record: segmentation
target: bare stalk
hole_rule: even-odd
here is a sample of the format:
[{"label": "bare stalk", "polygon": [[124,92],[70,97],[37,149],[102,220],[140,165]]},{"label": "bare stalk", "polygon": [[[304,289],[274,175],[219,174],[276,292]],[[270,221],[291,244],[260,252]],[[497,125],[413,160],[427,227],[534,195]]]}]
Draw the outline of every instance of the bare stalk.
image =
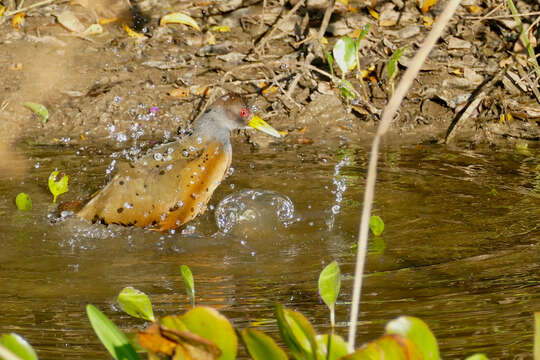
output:
[{"label": "bare stalk", "polygon": [[422,65],[438,39],[460,3],[460,0],[450,0],[444,10],[433,25],[432,29],[406,71],[389,102],[383,112],[379,126],[373,140],[369,161],[366,185],[358,239],[358,246],[350,317],[348,337],[348,348],[350,354],[354,351],[357,325],[365,260],[367,252],[369,221],[374,196],[378,155],[381,138],[387,131],[403,99],[419,72]]}]

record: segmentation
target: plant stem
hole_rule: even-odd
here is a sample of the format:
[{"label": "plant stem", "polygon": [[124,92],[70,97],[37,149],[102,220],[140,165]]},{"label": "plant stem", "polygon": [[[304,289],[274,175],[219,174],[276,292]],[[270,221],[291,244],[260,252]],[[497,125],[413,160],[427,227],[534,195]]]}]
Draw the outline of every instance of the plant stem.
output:
[{"label": "plant stem", "polygon": [[517,10],[512,0],[507,0],[508,6],[514,17],[514,19],[518,25],[519,30],[521,39],[524,45],[526,46],[530,60],[534,66],[537,75],[540,79],[540,66],[536,58],[536,55],[532,46],[528,38],[527,33],[524,28]]},{"label": "plant stem", "polygon": [[363,275],[368,242],[369,222],[374,195],[375,187],[378,154],[381,138],[387,131],[393,118],[408,90],[419,72],[422,65],[442,33],[446,25],[453,15],[461,0],[450,0],[447,4],[444,10],[433,25],[432,29],[412,61],[411,64],[403,76],[388,104],[383,112],[379,126],[373,140],[368,166],[368,170],[358,240],[358,244],[351,310],[348,338],[348,350],[350,354],[354,351]]}]

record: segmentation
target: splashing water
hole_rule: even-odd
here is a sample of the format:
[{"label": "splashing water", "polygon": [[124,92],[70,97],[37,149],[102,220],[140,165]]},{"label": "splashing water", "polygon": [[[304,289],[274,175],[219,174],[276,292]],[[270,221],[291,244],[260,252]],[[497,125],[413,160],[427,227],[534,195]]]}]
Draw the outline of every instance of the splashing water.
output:
[{"label": "splashing water", "polygon": [[216,223],[221,231],[227,233],[234,229],[245,236],[256,231],[275,231],[279,225],[286,227],[294,221],[294,204],[286,195],[273,191],[252,189],[238,191],[226,197],[220,202],[215,211]]},{"label": "splashing water", "polygon": [[346,177],[341,175],[340,174],[343,167],[350,164],[350,160],[349,156],[346,156],[336,164],[334,168],[333,180],[332,181],[336,189],[331,192],[335,195],[334,204],[331,208],[331,215],[327,221],[328,229],[331,230],[333,229],[335,221],[335,217],[340,213],[341,209],[341,203],[343,199],[343,195],[347,188]]}]

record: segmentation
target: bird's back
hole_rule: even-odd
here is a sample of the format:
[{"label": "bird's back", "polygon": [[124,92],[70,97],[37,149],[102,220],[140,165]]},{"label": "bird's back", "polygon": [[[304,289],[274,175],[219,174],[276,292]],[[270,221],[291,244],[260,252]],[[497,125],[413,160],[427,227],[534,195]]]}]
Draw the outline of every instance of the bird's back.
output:
[{"label": "bird's back", "polygon": [[161,146],[136,161],[121,168],[109,183],[88,202],[77,215],[94,222],[110,224],[132,225],[140,227],[148,227],[161,231],[176,228],[205,212],[207,204],[212,194],[223,178],[230,165],[232,156],[230,145],[213,138],[205,141],[195,136],[189,136],[178,141]]}]

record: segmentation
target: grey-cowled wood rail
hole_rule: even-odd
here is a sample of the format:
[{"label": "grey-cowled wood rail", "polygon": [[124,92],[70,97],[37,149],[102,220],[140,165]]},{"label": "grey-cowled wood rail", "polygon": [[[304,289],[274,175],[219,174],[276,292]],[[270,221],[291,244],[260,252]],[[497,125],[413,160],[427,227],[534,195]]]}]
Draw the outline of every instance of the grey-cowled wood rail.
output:
[{"label": "grey-cowled wood rail", "polygon": [[93,222],[131,226],[146,227],[154,230],[163,231],[179,227],[206,211],[206,206],[214,191],[226,175],[232,160],[232,149],[230,135],[232,130],[252,127],[273,136],[280,137],[278,132],[256,115],[252,114],[242,97],[230,94],[221,97],[206,109],[205,113],[195,122],[192,134],[177,141],[161,145],[130,164],[124,164],[108,184],[101,190],[76,214]]}]

